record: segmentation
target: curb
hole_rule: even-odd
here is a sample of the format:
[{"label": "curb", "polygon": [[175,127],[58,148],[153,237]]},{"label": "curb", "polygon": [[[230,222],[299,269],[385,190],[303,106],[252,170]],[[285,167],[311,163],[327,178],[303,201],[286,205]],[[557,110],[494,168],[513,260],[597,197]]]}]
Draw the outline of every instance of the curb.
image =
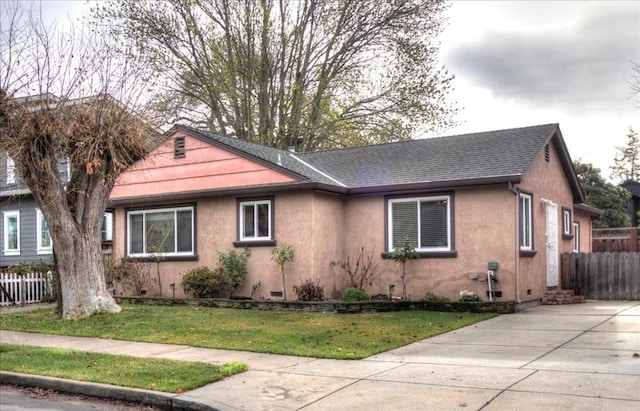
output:
[{"label": "curb", "polygon": [[179,394],[174,394],[96,383],[63,379],[52,377],[18,373],[6,371],[0,371],[0,383],[11,384],[29,387],[37,387],[72,394],[77,394],[95,397],[127,401],[147,405],[152,405],[170,411],[220,411],[219,409],[203,404],[178,398]]}]

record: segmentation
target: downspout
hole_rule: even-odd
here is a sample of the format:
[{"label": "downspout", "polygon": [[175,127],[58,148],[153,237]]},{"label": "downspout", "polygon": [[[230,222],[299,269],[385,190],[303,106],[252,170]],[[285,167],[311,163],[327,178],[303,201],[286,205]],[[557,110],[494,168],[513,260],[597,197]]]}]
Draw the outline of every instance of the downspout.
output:
[{"label": "downspout", "polygon": [[519,191],[513,187],[512,183],[508,181],[508,189],[514,194],[515,198],[515,212],[514,237],[515,251],[514,255],[515,267],[515,299],[517,304],[521,303],[519,291],[520,287],[520,255],[519,232],[520,217],[519,196]]}]

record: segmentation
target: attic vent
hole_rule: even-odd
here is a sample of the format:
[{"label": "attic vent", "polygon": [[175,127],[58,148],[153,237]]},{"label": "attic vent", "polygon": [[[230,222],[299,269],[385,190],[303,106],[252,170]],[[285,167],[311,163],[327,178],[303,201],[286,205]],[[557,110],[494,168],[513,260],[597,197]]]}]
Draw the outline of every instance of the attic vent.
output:
[{"label": "attic vent", "polygon": [[174,141],[174,158],[184,158],[185,156],[185,138],[183,137],[176,137]]},{"label": "attic vent", "polygon": [[544,150],[545,161],[548,162],[550,161],[550,149],[549,144],[546,144]]}]

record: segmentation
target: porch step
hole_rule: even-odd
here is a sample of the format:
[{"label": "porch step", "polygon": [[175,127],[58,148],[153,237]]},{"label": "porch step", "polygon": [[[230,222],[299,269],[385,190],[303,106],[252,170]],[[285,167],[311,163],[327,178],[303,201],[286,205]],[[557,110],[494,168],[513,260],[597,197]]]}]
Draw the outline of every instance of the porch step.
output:
[{"label": "porch step", "polygon": [[584,303],[586,300],[584,296],[579,296],[575,294],[573,290],[552,290],[546,292],[544,297],[542,300],[543,305],[570,304]]}]

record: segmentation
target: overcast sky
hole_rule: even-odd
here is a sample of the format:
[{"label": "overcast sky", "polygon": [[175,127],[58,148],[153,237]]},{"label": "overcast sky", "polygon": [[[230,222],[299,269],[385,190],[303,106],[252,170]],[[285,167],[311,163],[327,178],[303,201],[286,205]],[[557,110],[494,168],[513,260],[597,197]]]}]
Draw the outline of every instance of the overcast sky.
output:
[{"label": "overcast sky", "polygon": [[607,178],[616,152],[615,147],[625,145],[629,126],[640,132],[640,96],[632,97],[629,83],[632,75],[631,60],[640,64],[640,0],[627,1],[453,1],[448,11],[449,23],[441,38],[441,61],[456,77],[454,98],[462,108],[458,120],[463,124],[446,133],[461,133],[558,122],[573,159],[594,164]]},{"label": "overcast sky", "polygon": [[[602,170],[602,175],[608,177],[617,146],[624,146],[630,125],[640,132],[640,96],[632,97],[629,82],[633,74],[631,61],[640,63],[640,0],[618,1],[458,1],[452,1],[448,12],[448,25],[441,37],[441,61],[455,77],[452,99],[458,102],[460,112],[457,118],[460,125],[446,132],[446,135],[550,123],[559,123],[572,158],[591,163]],[[65,20],[69,17],[80,17],[84,1],[45,1],[42,13],[47,17]]]}]

